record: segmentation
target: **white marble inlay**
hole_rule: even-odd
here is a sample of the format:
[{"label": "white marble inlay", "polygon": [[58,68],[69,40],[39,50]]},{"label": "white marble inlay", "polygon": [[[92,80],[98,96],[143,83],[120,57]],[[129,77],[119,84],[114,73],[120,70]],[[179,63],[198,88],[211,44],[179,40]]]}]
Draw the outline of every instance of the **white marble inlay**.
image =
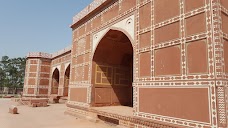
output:
[{"label": "white marble inlay", "polygon": [[119,28],[125,31],[125,33],[129,34],[127,35],[131,37],[128,37],[132,39],[130,40],[134,40],[135,39],[134,34],[135,36],[135,32],[134,28],[135,24],[134,15],[133,15],[129,17],[109,27],[98,32],[93,35],[93,43],[92,47],[93,53],[94,53],[97,46],[100,41],[108,31],[114,29],[115,31],[115,27],[117,29]]}]

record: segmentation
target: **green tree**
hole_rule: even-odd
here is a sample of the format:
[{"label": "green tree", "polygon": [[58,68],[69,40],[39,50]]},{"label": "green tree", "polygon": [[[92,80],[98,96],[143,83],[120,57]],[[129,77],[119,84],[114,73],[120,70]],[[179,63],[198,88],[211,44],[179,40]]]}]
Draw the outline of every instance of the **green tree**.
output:
[{"label": "green tree", "polygon": [[27,59],[19,57],[17,58],[10,58],[7,56],[3,56],[0,62],[0,86],[10,87],[17,88],[22,88],[24,83],[25,68],[26,60]]},{"label": "green tree", "polygon": [[9,59],[9,57],[7,56],[2,56],[0,63],[0,69],[1,67],[0,72],[1,76],[0,81],[1,79],[0,84],[0,85],[6,87],[8,82],[6,81],[8,81],[7,76],[7,72],[6,71]]},{"label": "green tree", "polygon": [[4,77],[5,74],[1,66],[0,67],[0,87],[3,87],[3,83],[5,76]]}]

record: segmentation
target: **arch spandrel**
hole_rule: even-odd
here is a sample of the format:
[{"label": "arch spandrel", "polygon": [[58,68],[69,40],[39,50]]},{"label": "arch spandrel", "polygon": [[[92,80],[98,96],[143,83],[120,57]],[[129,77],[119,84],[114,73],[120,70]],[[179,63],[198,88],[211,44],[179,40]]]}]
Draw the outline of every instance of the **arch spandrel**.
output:
[{"label": "arch spandrel", "polygon": [[65,63],[64,67],[65,65],[64,69],[65,67],[65,72],[66,70],[70,64],[70,61],[69,63]]},{"label": "arch spandrel", "polygon": [[118,30],[122,32],[127,35],[129,39],[130,39],[132,43],[134,43],[135,35],[135,16],[133,15],[109,27],[98,32],[93,35],[92,48],[92,52],[94,53],[96,49],[97,46],[103,37],[111,30]]},{"label": "arch spandrel", "polygon": [[51,74],[53,74],[54,70],[57,69],[58,69],[59,73],[61,70],[61,65],[53,67],[52,66],[52,70]]}]

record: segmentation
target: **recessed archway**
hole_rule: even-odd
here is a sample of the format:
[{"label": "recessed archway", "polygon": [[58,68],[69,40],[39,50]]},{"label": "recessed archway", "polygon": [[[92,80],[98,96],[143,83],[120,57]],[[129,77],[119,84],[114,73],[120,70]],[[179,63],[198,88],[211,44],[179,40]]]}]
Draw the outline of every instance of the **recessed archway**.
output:
[{"label": "recessed archway", "polygon": [[53,73],[52,75],[52,79],[51,90],[51,94],[55,94],[58,95],[59,79],[59,70],[56,68]]},{"label": "recessed archway", "polygon": [[69,86],[70,70],[70,66],[69,64],[65,71],[64,80],[64,85],[63,96],[68,96]]},{"label": "recessed archway", "polygon": [[116,30],[109,30],[104,36],[99,43],[94,53],[93,59],[92,70],[92,82],[93,86],[92,91],[92,106],[115,106],[119,105],[124,106],[128,106],[133,107],[133,94],[132,90],[133,72],[133,48],[130,40],[123,32]]}]

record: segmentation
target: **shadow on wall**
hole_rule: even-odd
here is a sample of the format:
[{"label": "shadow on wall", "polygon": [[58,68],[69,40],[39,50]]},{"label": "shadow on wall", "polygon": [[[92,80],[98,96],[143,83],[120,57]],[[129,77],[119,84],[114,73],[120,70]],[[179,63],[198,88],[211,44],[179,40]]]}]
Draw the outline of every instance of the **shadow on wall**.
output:
[{"label": "shadow on wall", "polygon": [[110,30],[102,39],[98,45],[93,58],[93,77],[92,81],[93,85],[92,102],[94,106],[109,106],[114,105],[133,106],[132,95],[133,68],[133,49],[130,41],[128,37],[123,33],[119,31],[115,30]]}]

